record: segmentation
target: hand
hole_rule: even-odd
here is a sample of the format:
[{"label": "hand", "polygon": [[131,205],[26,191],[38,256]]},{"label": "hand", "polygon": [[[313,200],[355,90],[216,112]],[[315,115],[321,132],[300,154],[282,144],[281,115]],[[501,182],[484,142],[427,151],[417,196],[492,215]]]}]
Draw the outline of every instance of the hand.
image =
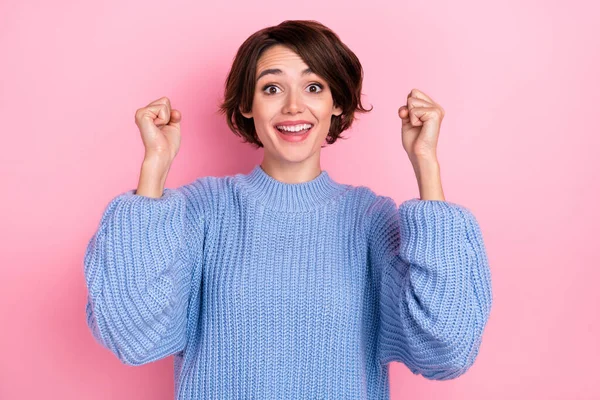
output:
[{"label": "hand", "polygon": [[163,97],[137,110],[135,116],[135,122],[139,129],[141,134],[142,140],[146,150],[146,157],[153,156],[164,157],[168,163],[172,162],[179,150],[181,139],[180,129],[181,113],[177,110],[171,108],[170,100],[166,97]]},{"label": "hand", "polygon": [[441,123],[445,113],[442,107],[422,92],[416,89],[412,89],[407,98],[407,104],[399,108],[398,113],[402,121],[402,139],[403,147],[407,153],[413,165],[420,160],[437,160],[437,145]]}]

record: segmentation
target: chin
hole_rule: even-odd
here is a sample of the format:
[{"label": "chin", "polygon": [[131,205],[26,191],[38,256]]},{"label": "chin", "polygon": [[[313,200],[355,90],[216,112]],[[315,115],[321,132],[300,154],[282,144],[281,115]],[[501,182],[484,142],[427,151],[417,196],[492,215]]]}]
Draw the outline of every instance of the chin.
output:
[{"label": "chin", "polygon": [[288,163],[300,163],[305,161],[310,158],[314,153],[310,151],[304,150],[300,151],[288,150],[279,150],[277,153],[277,158]]},{"label": "chin", "polygon": [[[270,127],[270,132],[272,147],[270,151],[277,159],[291,163],[298,163],[310,158],[317,152],[320,150],[320,146],[317,146],[318,137],[320,136],[314,125],[305,135],[301,135],[301,137],[286,137],[274,127]],[[323,144],[326,138],[324,136],[321,141]]]}]

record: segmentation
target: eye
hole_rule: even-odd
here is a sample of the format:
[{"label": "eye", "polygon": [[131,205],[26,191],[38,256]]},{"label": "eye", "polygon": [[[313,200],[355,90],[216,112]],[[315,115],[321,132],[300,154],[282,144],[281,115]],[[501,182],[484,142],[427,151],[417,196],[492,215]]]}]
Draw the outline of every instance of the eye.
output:
[{"label": "eye", "polygon": [[[277,86],[273,85],[267,85],[262,88],[263,92],[267,92],[264,94],[271,95],[278,94],[277,90],[279,89]],[[312,93],[319,93],[323,90],[323,86],[321,84],[317,83],[313,83],[308,86],[308,91]],[[318,90],[311,90],[312,86],[318,88]],[[271,88],[275,88],[275,91],[271,90]]]},{"label": "eye", "polygon": [[[263,92],[268,89],[273,88],[280,89],[277,86],[273,85],[268,85],[264,87],[263,88]],[[274,92],[270,90],[266,93],[268,95],[277,94],[276,90],[275,92]]]},{"label": "eye", "polygon": [[[320,93],[318,92],[322,91],[322,85],[317,83],[315,83],[310,85],[309,84],[309,92],[314,93]],[[314,91],[310,90],[311,87],[317,87],[321,90],[317,91]]]}]

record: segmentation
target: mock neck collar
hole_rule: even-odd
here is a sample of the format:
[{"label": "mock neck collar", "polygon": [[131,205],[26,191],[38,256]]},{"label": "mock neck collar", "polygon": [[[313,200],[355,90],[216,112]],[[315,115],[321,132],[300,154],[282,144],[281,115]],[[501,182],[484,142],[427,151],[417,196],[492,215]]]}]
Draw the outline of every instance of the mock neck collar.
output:
[{"label": "mock neck collar", "polygon": [[348,185],[341,184],[334,181],[330,176],[327,171],[323,170],[317,177],[309,181],[298,183],[287,183],[277,180],[265,172],[260,165],[256,165],[249,174],[237,174],[238,181],[249,196],[271,209],[290,212],[307,211],[311,210],[333,199],[344,192],[348,189]]}]

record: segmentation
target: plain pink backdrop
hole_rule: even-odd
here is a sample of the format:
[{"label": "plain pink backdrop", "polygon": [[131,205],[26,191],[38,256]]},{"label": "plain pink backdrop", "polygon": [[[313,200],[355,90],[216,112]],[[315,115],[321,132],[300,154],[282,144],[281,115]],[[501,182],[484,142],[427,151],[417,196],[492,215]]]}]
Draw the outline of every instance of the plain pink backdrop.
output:
[{"label": "plain pink backdrop", "polygon": [[182,112],[182,146],[166,183],[174,188],[201,176],[246,173],[261,160],[262,150],[254,150],[228,131],[224,120],[216,111],[230,63],[241,43],[256,30],[289,19],[315,19],[334,29],[358,56],[364,67],[364,104],[375,108],[370,114],[361,114],[345,140],[323,150],[322,165],[339,182],[369,186],[377,193],[394,197],[398,204],[419,194],[416,179],[402,146],[397,111],[413,87],[425,92],[446,109],[438,149],[445,199],[465,205],[475,213],[482,229],[492,271],[494,301],[478,359],[467,373],[454,381],[436,382],[416,376],[400,363],[390,365],[392,399],[599,399],[600,326],[599,313],[599,160],[600,48],[599,9],[595,2],[559,1],[370,1],[352,4],[347,1],[257,2],[113,1],[1,2],[0,7],[0,90],[2,211],[0,229],[0,399],[173,399],[172,357],[140,367],[127,366],[95,342],[85,322],[86,291],[82,263],[86,244],[97,228],[102,211],[113,197],[136,186],[144,149],[134,120],[135,110],[164,95]]}]

